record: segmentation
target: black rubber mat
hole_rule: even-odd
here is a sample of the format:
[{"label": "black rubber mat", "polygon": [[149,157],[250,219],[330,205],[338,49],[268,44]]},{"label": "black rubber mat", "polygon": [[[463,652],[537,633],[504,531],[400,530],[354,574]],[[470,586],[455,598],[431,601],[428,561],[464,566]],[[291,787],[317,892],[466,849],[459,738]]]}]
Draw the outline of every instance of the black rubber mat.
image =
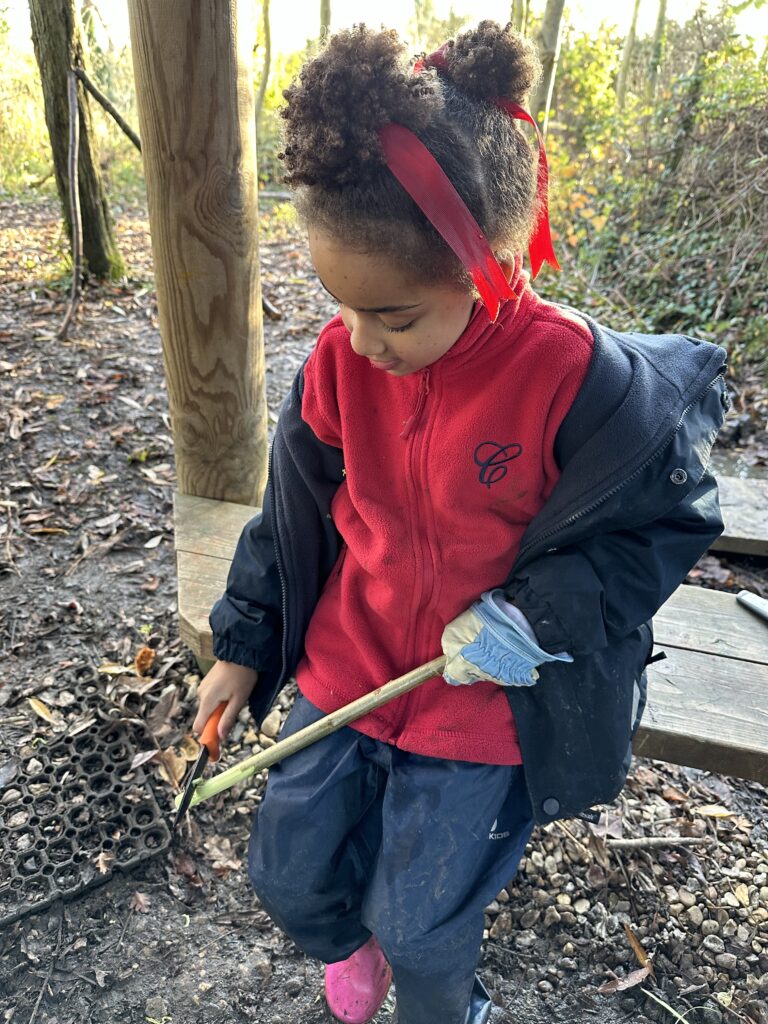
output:
[{"label": "black rubber mat", "polygon": [[41,909],[61,898],[70,899],[89,888],[106,882],[116,870],[126,870],[162,851],[169,845],[171,836],[152,789],[152,780],[143,767],[130,768],[137,750],[147,749],[150,742],[143,726],[121,720],[121,709],[106,704],[97,693],[82,701],[79,731],[36,745],[31,756],[24,756],[0,743],[0,925]]}]

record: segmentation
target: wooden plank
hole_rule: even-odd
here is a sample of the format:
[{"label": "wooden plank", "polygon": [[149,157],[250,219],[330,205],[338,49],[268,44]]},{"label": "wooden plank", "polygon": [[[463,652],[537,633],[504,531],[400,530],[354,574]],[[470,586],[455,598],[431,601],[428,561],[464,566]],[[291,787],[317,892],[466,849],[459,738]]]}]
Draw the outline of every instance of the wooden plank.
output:
[{"label": "wooden plank", "polygon": [[649,666],[649,701],[633,750],[639,755],[768,783],[768,666],[722,658],[700,652],[670,649],[668,660]]},{"label": "wooden plank", "polygon": [[[230,558],[242,528],[260,509],[253,506],[215,500],[175,493],[174,498],[177,549]],[[757,554],[768,554],[768,479],[744,479],[723,476],[718,478],[721,505],[725,524],[724,534],[713,543],[712,549],[736,553]]]},{"label": "wooden plank", "polygon": [[189,552],[231,560],[240,534],[245,524],[261,510],[257,507],[176,493],[174,495],[174,512],[175,542],[177,551]]},{"label": "wooden plank", "polygon": [[212,637],[208,619],[211,607],[224,591],[230,562],[226,559],[177,550],[178,598],[180,635],[183,642],[200,658],[213,658]]},{"label": "wooden plank", "polygon": [[736,477],[718,476],[721,509],[725,526],[724,534],[711,545],[711,550],[745,554],[768,555],[768,479],[753,478],[743,479]]},{"label": "wooden plank", "polygon": [[683,584],[653,618],[656,645],[663,648],[672,647],[699,651],[722,657],[768,664],[768,626],[736,601],[735,595]]}]

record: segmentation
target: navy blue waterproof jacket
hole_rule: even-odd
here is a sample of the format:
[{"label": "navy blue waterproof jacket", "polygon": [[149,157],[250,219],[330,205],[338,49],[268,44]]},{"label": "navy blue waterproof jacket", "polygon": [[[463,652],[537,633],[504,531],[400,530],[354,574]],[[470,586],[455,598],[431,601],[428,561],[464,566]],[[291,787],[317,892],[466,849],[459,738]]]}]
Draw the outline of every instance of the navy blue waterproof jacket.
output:
[{"label": "navy blue waterproof jacket", "polygon": [[[630,744],[645,702],[645,668],[652,651],[651,619],[722,529],[715,481],[708,469],[711,448],[727,408],[724,349],[680,335],[655,336],[615,333],[580,313],[594,335],[593,355],[584,383],[557,435],[555,453],[562,474],[547,503],[528,526],[504,590],[530,621],[544,650],[570,652],[574,662],[542,664],[537,686],[506,688],[517,728],[532,808],[539,823],[574,816],[613,799],[622,787],[630,764]],[[343,451],[320,442],[301,417],[303,375],[300,371],[284,404],[271,451],[269,480],[263,510],[243,530],[230,571],[227,590],[211,612],[215,657],[259,669],[260,676],[249,705],[259,723],[301,659],[307,625],[343,542],[331,518],[331,501],[343,478]]]}]

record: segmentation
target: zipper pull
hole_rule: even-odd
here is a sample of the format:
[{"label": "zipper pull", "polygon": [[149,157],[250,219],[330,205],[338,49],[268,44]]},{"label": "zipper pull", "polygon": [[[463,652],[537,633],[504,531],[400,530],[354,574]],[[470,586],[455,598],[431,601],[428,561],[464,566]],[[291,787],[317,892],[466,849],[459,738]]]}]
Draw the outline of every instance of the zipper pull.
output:
[{"label": "zipper pull", "polygon": [[424,409],[430,388],[430,370],[426,368],[421,372],[421,376],[416,404],[413,412],[404,425],[403,430],[400,435],[401,439],[407,439],[413,431],[419,420]]}]

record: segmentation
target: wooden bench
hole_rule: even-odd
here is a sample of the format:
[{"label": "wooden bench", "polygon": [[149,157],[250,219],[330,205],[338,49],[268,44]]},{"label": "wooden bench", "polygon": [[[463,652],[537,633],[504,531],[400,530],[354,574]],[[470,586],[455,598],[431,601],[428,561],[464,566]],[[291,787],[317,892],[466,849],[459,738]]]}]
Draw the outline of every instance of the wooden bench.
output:
[{"label": "wooden bench", "polygon": [[[656,642],[668,658],[649,667],[649,702],[634,747],[636,754],[768,783],[768,625],[736,602],[735,595],[684,585],[672,596],[655,617]],[[204,666],[213,658],[208,612],[225,587],[230,561],[241,529],[257,510],[252,507],[176,494],[175,517],[180,628],[181,637]],[[750,553],[768,552],[768,481],[728,481],[721,482],[721,497],[727,528],[716,549]],[[746,483],[762,485],[754,490],[741,486]],[[752,500],[744,503],[745,490]]]}]

